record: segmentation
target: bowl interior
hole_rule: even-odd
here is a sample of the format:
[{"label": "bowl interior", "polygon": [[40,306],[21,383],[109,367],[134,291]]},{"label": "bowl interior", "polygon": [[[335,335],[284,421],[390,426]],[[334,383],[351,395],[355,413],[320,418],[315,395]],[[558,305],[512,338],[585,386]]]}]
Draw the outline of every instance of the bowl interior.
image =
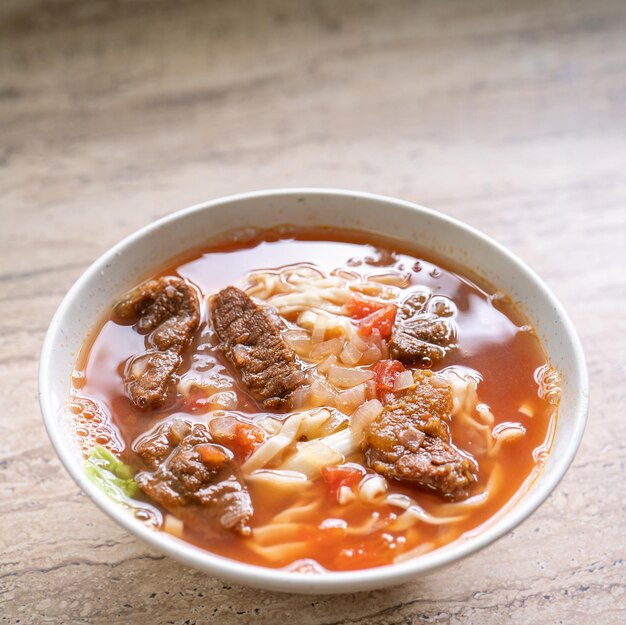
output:
[{"label": "bowl interior", "polygon": [[[196,206],[153,223],[115,246],[94,263],[73,286],[56,313],[46,337],[40,365],[40,399],[46,427],[59,456],[74,479],[101,508],[121,524],[161,550],[189,564],[225,578],[265,588],[302,592],[345,592],[395,584],[466,555],[503,535],[532,512],[556,486],[572,459],[582,436],[587,406],[587,378],[582,350],[572,325],[556,299],[534,273],[501,246],[471,228],[425,208],[385,197],[331,190],[299,189],[239,195]],[[365,230],[408,241],[467,267],[510,295],[536,329],[553,365],[562,375],[562,395],[552,451],[543,469],[526,494],[479,533],[403,564],[353,572],[311,577],[242,564],[202,551],[164,533],[151,531],[104,496],[83,475],[81,455],[69,438],[63,408],[70,390],[70,376],[81,345],[117,295],[136,284],[169,259],[224,232],[236,228],[283,225],[332,226]]]}]

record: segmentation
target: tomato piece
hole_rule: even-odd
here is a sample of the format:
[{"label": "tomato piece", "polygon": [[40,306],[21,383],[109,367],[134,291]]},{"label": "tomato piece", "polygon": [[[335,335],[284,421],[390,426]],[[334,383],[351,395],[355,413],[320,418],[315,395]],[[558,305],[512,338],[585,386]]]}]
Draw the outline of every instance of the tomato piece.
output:
[{"label": "tomato piece", "polygon": [[378,391],[388,392],[393,390],[397,378],[405,369],[404,365],[399,361],[395,360],[381,360],[374,365],[373,370],[375,374],[375,380]]},{"label": "tomato piece", "polygon": [[362,319],[379,310],[385,307],[386,305],[382,303],[374,301],[369,301],[355,296],[347,305],[348,314],[355,319]]},{"label": "tomato piece", "polygon": [[392,563],[394,558],[397,553],[397,544],[394,536],[388,533],[376,533],[362,540],[340,550],[334,561],[335,566],[340,570],[350,570],[366,568],[388,564]]},{"label": "tomato piece", "polygon": [[209,395],[205,389],[191,384],[184,397],[182,410],[186,412],[199,413],[207,412],[211,408]]},{"label": "tomato piece", "polygon": [[321,471],[322,476],[331,494],[336,497],[339,490],[342,486],[347,486],[351,489],[360,482],[365,472],[361,467],[346,465],[324,466]]},{"label": "tomato piece", "polygon": [[390,339],[395,320],[397,309],[395,305],[384,305],[383,307],[373,312],[361,320],[359,324],[358,334],[362,336],[370,336],[375,327],[379,332],[382,339]]},{"label": "tomato piece", "polygon": [[252,424],[238,422],[236,427],[234,441],[234,447],[239,456],[244,459],[248,458],[265,439],[265,433],[258,427]]},{"label": "tomato piece", "polygon": [[347,533],[347,523],[341,519],[327,518],[317,528],[317,534],[316,538],[317,542],[326,545],[331,545],[344,540],[348,534]]}]

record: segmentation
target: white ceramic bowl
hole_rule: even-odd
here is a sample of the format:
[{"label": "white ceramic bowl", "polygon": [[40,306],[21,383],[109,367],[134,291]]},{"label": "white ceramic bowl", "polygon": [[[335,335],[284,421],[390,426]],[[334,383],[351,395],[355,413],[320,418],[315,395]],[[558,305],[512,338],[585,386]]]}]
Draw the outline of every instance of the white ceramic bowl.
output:
[{"label": "white ceramic bowl", "polygon": [[[39,385],[40,404],[48,434],[64,466],[83,491],[114,520],[152,546],[186,564],[221,578],[266,589],[304,593],[341,593],[395,585],[474,553],[505,534],[531,514],[552,492],[570,465],[582,438],[587,412],[588,383],[584,356],[576,333],[562,306],[535,273],[502,246],[472,228],[439,213],[411,203],[370,194],[328,189],[286,189],[243,194],[219,199],[182,210],[145,227],[113,247],[88,268],[66,295],[53,319],[45,339],[40,362]],[[146,277],[167,260],[227,230],[246,226],[268,227],[287,223],[306,226],[323,225],[362,229],[410,241],[423,248],[462,263],[510,295],[531,320],[548,352],[550,362],[562,375],[562,396],[553,447],[542,471],[527,491],[479,532],[405,563],[351,572],[305,575],[249,565],[215,555],[161,532],[152,531],[113,502],[85,477],[81,455],[71,441],[62,411],[70,390],[70,377],[77,354],[85,338],[117,296]]]}]

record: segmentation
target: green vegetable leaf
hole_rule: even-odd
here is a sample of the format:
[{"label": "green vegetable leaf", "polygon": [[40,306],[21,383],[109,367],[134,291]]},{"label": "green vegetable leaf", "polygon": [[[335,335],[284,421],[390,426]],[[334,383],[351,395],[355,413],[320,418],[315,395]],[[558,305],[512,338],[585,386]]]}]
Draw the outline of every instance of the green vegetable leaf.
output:
[{"label": "green vegetable leaf", "polygon": [[113,500],[122,503],[128,503],[126,498],[133,498],[138,492],[138,487],[133,476],[133,471],[111,452],[102,446],[96,446],[86,460],[85,472],[88,478]]}]

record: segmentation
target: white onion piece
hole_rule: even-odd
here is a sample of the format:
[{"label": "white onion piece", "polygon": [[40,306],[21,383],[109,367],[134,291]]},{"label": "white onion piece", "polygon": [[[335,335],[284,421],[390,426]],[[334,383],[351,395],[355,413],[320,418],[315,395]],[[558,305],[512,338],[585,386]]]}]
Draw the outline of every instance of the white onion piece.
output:
[{"label": "white onion piece", "polygon": [[163,526],[163,530],[179,538],[183,538],[184,530],[184,525],[183,521],[169,513],[165,515]]},{"label": "white onion piece", "polygon": [[243,473],[249,473],[264,466],[288,446],[296,439],[303,417],[302,413],[296,413],[289,417],[285,422],[279,433],[266,440],[248,459],[242,466]]},{"label": "white onion piece", "polygon": [[328,323],[326,317],[320,314],[318,314],[314,324],[312,333],[311,338],[312,343],[321,343],[324,339]]},{"label": "white onion piece", "polygon": [[289,331],[282,334],[283,338],[289,347],[295,351],[299,356],[308,357],[311,349],[311,341],[307,334],[297,331]]},{"label": "white onion piece", "polygon": [[322,374],[326,374],[331,366],[337,364],[338,360],[336,354],[330,354],[327,358],[317,365],[317,371]]},{"label": "white onion piece", "polygon": [[209,399],[210,403],[214,405],[227,410],[233,410],[237,407],[238,403],[238,399],[236,393],[232,391],[223,391],[225,392],[214,393]]},{"label": "white onion piece", "polygon": [[406,389],[415,387],[415,382],[413,378],[412,372],[410,370],[406,370],[401,372],[396,379],[393,390],[394,392],[398,392]]},{"label": "white onion piece", "polygon": [[374,344],[370,344],[366,351],[362,355],[360,361],[360,365],[369,365],[379,361],[382,357],[381,351],[379,347]]},{"label": "white onion piece", "polygon": [[357,364],[368,347],[368,344],[359,336],[356,333],[345,346],[339,355],[339,358],[345,363],[352,366]]},{"label": "white onion piece", "polygon": [[224,416],[220,417],[215,417],[210,420],[208,426],[212,437],[217,440],[228,440],[234,438],[236,434],[237,428],[239,422],[232,416]]},{"label": "white onion piece", "polygon": [[328,375],[328,380],[337,387],[348,388],[361,384],[374,377],[374,371],[361,370],[343,367],[336,365],[334,365],[329,368]]},{"label": "white onion piece", "polygon": [[303,408],[307,406],[309,401],[310,385],[298,387],[291,395],[291,404],[294,409],[298,409]]},{"label": "white onion piece", "polygon": [[389,350],[387,341],[383,339],[381,339],[380,347],[382,358],[383,359],[389,359]]},{"label": "white onion piece", "polygon": [[336,405],[338,409],[347,414],[351,414],[355,409],[366,401],[366,384],[361,384],[336,394]]},{"label": "white onion piece", "polygon": [[366,382],[366,399],[377,399],[377,388],[375,379],[371,379]]},{"label": "white onion piece", "polygon": [[315,360],[330,355],[336,355],[343,349],[343,341],[337,337],[329,340],[318,343],[313,347],[310,353],[310,357]]},{"label": "white onion piece", "polygon": [[372,329],[370,336],[370,342],[374,344],[380,348],[381,342],[382,340],[379,329],[375,327],[375,328]]},{"label": "white onion piece", "polygon": [[186,436],[190,433],[191,425],[188,421],[177,419],[172,421],[170,425],[170,437],[173,443],[178,443]]},{"label": "white onion piece", "polygon": [[315,379],[311,385],[308,392],[308,405],[313,407],[330,406],[335,406],[337,403],[337,393],[328,383],[321,379]]},{"label": "white onion piece", "polygon": [[355,411],[351,416],[351,428],[353,439],[359,444],[363,436],[364,429],[381,414],[383,407],[382,403],[378,399],[373,399],[366,402],[359,407]]}]

